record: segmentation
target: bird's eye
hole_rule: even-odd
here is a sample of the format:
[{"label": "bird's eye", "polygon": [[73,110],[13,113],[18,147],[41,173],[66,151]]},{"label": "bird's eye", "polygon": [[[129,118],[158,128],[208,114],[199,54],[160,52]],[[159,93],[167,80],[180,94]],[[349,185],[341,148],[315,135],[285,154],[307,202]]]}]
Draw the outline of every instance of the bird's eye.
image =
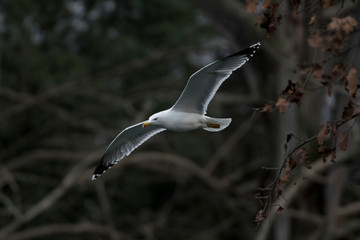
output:
[{"label": "bird's eye", "polygon": [[158,118],[154,118],[154,120],[158,120]]}]

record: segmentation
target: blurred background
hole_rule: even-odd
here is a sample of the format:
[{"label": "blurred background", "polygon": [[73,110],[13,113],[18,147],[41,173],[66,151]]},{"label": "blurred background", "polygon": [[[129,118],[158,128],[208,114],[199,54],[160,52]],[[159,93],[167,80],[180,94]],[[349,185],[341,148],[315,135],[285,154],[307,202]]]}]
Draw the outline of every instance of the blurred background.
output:
[{"label": "blurred background", "polygon": [[[300,164],[291,173],[292,181],[283,185],[283,203],[270,203],[274,208],[257,231],[255,217],[267,199],[255,197],[259,188],[265,188],[274,181],[284,160],[284,144],[287,134],[292,133],[305,140],[317,135],[323,122],[341,120],[343,108],[351,98],[354,104],[359,104],[359,98],[349,97],[343,80],[323,83],[335,63],[343,62],[345,76],[351,67],[357,69],[355,76],[359,77],[359,25],[344,38],[339,53],[322,51],[307,41],[317,28],[325,35],[331,18],[351,16],[359,22],[360,1],[313,1],[171,0],[54,0],[0,0],[0,239],[12,240],[39,239],[223,239],[360,239],[360,171],[359,156],[360,131],[358,118],[344,123],[340,128],[339,139],[344,131],[349,133],[347,151],[338,151],[336,163],[322,160],[316,140],[305,144],[313,166],[311,170]],[[200,130],[180,133],[164,132],[152,138],[95,181],[91,181],[92,173],[109,143],[125,127],[147,119],[153,113],[171,107],[181,93],[190,75],[204,65],[250,46],[259,41],[263,44],[254,57],[224,83],[209,106],[208,115],[215,117],[231,117],[234,121],[223,132],[213,133]],[[256,114],[253,109],[276,103],[289,80],[307,83],[301,105],[289,104],[283,114],[276,110]],[[289,148],[299,146],[303,141],[298,139],[289,141]],[[319,65],[322,72],[317,78],[312,75]],[[335,144],[333,139],[327,139],[329,145]],[[315,15],[316,25],[310,23]]]}]

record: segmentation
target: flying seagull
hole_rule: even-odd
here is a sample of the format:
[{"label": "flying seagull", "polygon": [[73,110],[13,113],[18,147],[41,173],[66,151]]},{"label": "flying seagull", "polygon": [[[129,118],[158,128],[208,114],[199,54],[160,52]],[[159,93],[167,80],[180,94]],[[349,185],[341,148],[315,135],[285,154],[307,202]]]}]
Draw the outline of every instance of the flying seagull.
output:
[{"label": "flying seagull", "polygon": [[111,142],[94,172],[92,178],[94,180],[124,157],[129,155],[135,149],[151,137],[158,133],[166,130],[177,131],[187,131],[201,128],[207,131],[214,132],[220,131],[227,127],[231,122],[231,118],[214,118],[205,116],[208,105],[211,100],[222,83],[236,70],[246,63],[253,55],[260,46],[259,42],[252,45],[246,49],[234,54],[209,64],[191,75],[184,90],[179,98],[171,108],[154,114],[146,121],[135,124],[125,129]]}]

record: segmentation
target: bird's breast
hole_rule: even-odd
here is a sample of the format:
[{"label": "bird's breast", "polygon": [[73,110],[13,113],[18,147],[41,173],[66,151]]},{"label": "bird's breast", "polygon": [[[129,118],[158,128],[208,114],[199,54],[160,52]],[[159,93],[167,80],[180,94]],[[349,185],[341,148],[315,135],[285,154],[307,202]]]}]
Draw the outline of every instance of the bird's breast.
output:
[{"label": "bird's breast", "polygon": [[194,130],[199,128],[203,128],[205,121],[205,119],[203,115],[198,114],[194,113],[174,112],[173,112],[167,120],[163,127],[167,128],[168,130],[175,131],[187,131]]}]

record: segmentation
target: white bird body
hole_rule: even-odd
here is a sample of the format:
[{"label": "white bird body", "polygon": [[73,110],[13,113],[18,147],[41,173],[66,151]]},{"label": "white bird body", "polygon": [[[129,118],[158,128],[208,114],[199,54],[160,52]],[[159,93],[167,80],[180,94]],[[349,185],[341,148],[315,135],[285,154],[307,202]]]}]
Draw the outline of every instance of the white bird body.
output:
[{"label": "white bird body", "polygon": [[167,130],[174,131],[188,131],[206,127],[206,119],[204,115],[196,113],[188,113],[177,111],[173,111],[169,109],[157,113],[151,116],[147,122],[151,123],[153,125],[158,125],[163,127]]},{"label": "white bird body", "polygon": [[100,163],[95,170],[92,179],[94,180],[124,157],[128,155],[135,149],[151,137],[158,133],[166,130],[175,131],[188,131],[198,129],[202,129],[213,132],[221,131],[230,124],[232,118],[212,118],[205,115],[209,103],[222,83],[230,76],[232,72],[244,65],[260,46],[260,43],[256,43],[248,48],[232,55],[214,62],[202,68],[190,76],[187,84],[181,95],[174,105],[169,109],[154,114],[146,121],[136,124],[125,129],[112,141],[103,156]]}]

